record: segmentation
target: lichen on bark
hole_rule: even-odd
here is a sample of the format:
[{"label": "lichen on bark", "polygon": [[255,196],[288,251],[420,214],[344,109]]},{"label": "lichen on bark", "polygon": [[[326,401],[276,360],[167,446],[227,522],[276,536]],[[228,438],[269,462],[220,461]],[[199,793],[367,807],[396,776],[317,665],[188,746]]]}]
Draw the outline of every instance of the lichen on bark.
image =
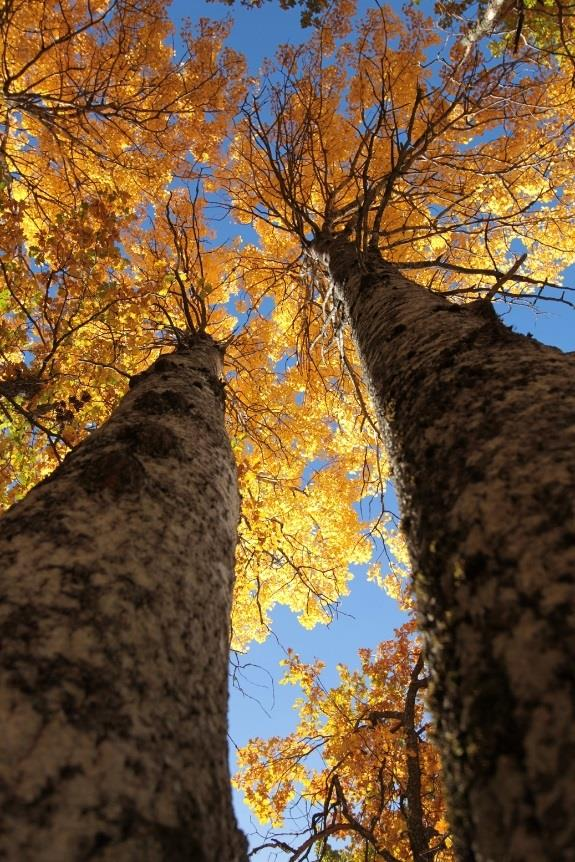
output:
[{"label": "lichen on bark", "polygon": [[92,859],[120,862],[239,862],[246,859],[245,843],[232,813],[227,760],[227,688],[228,632],[239,503],[235,465],[225,430],[219,371],[221,357],[217,345],[207,336],[198,336],[182,351],[163,356],[136,381],[109,421],[83,442],[52,475],[0,520],[0,637],[0,711],[4,737],[0,746],[0,857],[15,862],[73,862]]}]

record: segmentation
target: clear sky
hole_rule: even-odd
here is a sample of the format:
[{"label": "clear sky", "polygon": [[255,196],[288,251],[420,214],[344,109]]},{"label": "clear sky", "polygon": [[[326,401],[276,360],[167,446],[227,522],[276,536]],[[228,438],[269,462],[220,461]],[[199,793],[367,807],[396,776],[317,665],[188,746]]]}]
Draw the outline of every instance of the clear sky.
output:
[{"label": "clear sky", "polygon": [[[288,732],[294,726],[295,716],[291,706],[297,694],[293,687],[278,686],[274,681],[282,674],[277,664],[285,655],[285,647],[293,647],[306,661],[319,657],[327,663],[325,681],[329,684],[337,681],[336,662],[357,665],[357,648],[373,646],[393,635],[393,629],[405,621],[395,603],[373,584],[367,583],[364,570],[355,566],[351,594],[342,602],[338,618],[328,627],[318,627],[310,632],[301,628],[292,613],[279,606],[273,614],[274,633],[264,645],[256,645],[240,660],[244,666],[236,678],[244,693],[232,685],[230,732],[233,745],[244,745],[251,736],[266,736]],[[299,10],[281,12],[278,1],[266,2],[261,9],[252,11],[238,6],[231,9],[219,3],[208,3],[204,0],[175,0],[171,6],[171,18],[176,22],[187,16],[195,20],[201,17],[233,17],[235,23],[229,44],[246,54],[251,72],[257,73],[263,59],[272,54],[278,44],[289,41],[299,41],[307,35],[299,27]],[[500,302],[497,307],[505,322],[521,332],[530,332],[541,341],[558,346],[565,350],[575,350],[575,313],[564,305],[542,302],[537,313],[525,307],[508,308]],[[250,814],[236,794],[237,813],[242,829],[253,836],[255,826]],[[265,851],[256,858],[268,862],[282,858],[277,852]],[[566,274],[566,283],[575,285],[575,266]],[[391,491],[385,508],[396,509]],[[368,7],[368,0],[362,0],[361,7]]]}]

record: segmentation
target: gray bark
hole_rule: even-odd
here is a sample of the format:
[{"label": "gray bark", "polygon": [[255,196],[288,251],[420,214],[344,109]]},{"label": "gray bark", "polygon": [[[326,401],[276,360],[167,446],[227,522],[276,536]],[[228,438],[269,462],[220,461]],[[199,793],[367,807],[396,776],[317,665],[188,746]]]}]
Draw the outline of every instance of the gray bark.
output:
[{"label": "gray bark", "polygon": [[443,762],[458,856],[466,862],[567,862],[575,859],[575,523],[573,507],[575,487],[575,357],[510,331],[485,301],[459,306],[412,283],[373,251],[360,264],[354,246],[342,240],[325,241],[315,247],[327,265],[346,310],[392,457],[413,564],[419,611],[433,677],[431,700]]},{"label": "gray bark", "polygon": [[224,427],[223,387],[218,378],[221,353],[208,336],[198,336],[185,351],[160,357],[148,372],[138,376],[110,420],[69,455],[61,466],[0,520],[0,727],[0,859],[16,862],[75,862],[98,859],[107,862],[240,862],[247,854],[232,811],[227,759],[227,691],[228,631],[239,502],[235,465]]}]

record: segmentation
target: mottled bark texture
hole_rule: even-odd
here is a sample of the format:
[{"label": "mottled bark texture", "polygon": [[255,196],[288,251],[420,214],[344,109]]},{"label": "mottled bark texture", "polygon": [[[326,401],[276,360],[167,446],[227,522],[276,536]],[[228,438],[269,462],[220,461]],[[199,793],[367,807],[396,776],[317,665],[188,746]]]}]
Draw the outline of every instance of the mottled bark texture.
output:
[{"label": "mottled bark texture", "polygon": [[318,244],[317,251],[329,267],[336,289],[344,302],[394,464],[405,529],[409,538],[419,610],[433,676],[432,702],[460,859],[466,862],[569,862],[575,855],[575,357],[515,333],[501,323],[487,302],[459,306],[414,284],[373,251],[360,265],[353,245],[341,240]]},{"label": "mottled bark texture", "polygon": [[187,350],[160,357],[148,372],[140,375],[109,421],[73,451],[59,468],[0,520],[0,717],[0,858],[12,862],[76,862],[83,859],[115,862],[234,862],[246,859],[243,836],[237,830],[232,810],[227,761],[227,687],[228,631],[239,502],[234,461],[224,427],[223,387],[218,377],[219,351],[208,336],[196,338]]}]

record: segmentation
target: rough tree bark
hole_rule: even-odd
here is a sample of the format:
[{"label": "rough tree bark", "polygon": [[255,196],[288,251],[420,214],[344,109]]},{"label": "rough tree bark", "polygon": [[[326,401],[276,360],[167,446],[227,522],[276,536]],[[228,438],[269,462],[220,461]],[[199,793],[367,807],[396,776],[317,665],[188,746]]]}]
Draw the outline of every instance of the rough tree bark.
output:
[{"label": "rough tree bark", "polygon": [[196,336],[185,350],[160,357],[148,372],[139,375],[110,420],[67,457],[61,466],[0,520],[0,675],[0,806],[0,858],[14,862],[76,862],[95,859],[116,862],[240,862],[247,854],[232,811],[227,761],[227,688],[228,630],[239,501],[233,457],[225,431],[219,350],[209,336]]},{"label": "rough tree bark", "polygon": [[431,704],[435,717],[459,858],[465,862],[567,862],[575,859],[575,498],[575,358],[508,329],[484,300],[459,306],[414,284],[373,251],[360,262],[354,246],[342,239],[318,241],[315,251],[327,265],[338,295],[344,303],[394,464],[405,529],[409,539],[420,616],[433,676]]}]

